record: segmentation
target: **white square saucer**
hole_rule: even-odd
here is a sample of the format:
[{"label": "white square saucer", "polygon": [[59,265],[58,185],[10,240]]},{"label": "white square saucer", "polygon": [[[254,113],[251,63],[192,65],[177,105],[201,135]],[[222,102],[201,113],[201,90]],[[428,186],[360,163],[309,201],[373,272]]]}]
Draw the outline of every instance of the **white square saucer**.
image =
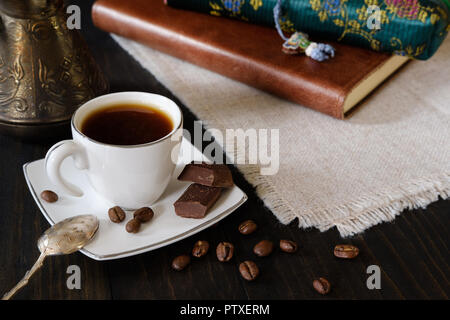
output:
[{"label": "white square saucer", "polygon": [[[62,162],[61,171],[65,178],[81,188],[85,194],[80,198],[62,195],[49,180],[45,170],[45,160],[43,159],[27,163],[23,167],[26,181],[34,199],[48,222],[52,225],[68,217],[83,214],[92,214],[98,217],[100,223],[99,230],[90,243],[80,250],[85,255],[96,260],[111,260],[135,255],[156,249],[178,241],[193,235],[223,219],[235,210],[247,200],[246,194],[237,186],[224,190],[221,196],[205,217],[201,219],[191,219],[179,217],[175,214],[173,204],[186,189],[190,183],[176,180],[184,165],[194,160],[203,162],[206,158],[188,141],[183,139],[180,157],[171,181],[161,198],[151,206],[155,214],[150,222],[142,224],[139,232],[135,234],[126,233],[125,223],[132,218],[132,212],[127,212],[127,218],[122,222],[118,224],[110,222],[107,211],[114,204],[100,197],[91,187],[83,171],[75,168],[71,157]],[[40,193],[47,189],[55,191],[59,196],[59,200],[54,203],[47,203],[40,198]]]}]

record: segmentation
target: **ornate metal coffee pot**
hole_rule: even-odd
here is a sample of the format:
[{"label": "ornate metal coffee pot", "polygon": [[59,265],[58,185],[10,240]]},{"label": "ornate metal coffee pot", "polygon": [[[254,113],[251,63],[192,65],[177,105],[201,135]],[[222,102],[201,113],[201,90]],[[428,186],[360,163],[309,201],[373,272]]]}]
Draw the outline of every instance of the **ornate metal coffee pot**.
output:
[{"label": "ornate metal coffee pot", "polygon": [[67,15],[64,10],[62,0],[0,0],[0,132],[23,137],[39,137],[53,135],[61,128],[66,128],[73,112],[86,101],[96,96],[107,92],[109,86],[90,53],[86,44],[77,30],[70,30],[67,26]]}]

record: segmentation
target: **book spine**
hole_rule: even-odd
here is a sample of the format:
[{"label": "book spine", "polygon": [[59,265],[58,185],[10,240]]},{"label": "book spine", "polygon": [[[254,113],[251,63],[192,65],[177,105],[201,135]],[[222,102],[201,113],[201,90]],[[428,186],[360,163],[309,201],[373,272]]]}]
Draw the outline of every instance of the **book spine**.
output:
[{"label": "book spine", "polygon": [[[309,0],[282,0],[283,13],[280,17],[280,25],[287,34],[296,30],[305,32],[314,37],[323,37],[328,39],[377,51],[393,53],[408,56],[415,59],[426,60],[434,54],[445,38],[448,32],[450,12],[448,4],[450,0],[412,0],[408,1],[392,0],[373,2],[373,6],[368,7],[367,2],[359,0],[337,0],[333,1]],[[253,1],[239,0],[166,0],[167,5],[179,8],[196,11],[213,15],[238,19],[275,28],[274,24],[273,9],[278,0],[257,0]]]},{"label": "book spine", "polygon": [[259,63],[254,61],[247,56],[237,54],[233,51],[228,51],[208,43],[201,43],[198,39],[192,38],[185,34],[180,34],[178,29],[170,29],[171,25],[164,22],[155,22],[151,19],[144,20],[128,14],[113,7],[109,7],[109,1],[98,1],[93,5],[92,14],[94,25],[103,30],[137,41],[160,51],[205,68],[257,88],[274,94],[315,110],[339,119],[344,119],[343,108],[345,97],[340,88],[324,87],[320,84],[302,78],[298,75],[293,76],[292,72],[283,72],[272,67],[268,67],[265,63]]}]

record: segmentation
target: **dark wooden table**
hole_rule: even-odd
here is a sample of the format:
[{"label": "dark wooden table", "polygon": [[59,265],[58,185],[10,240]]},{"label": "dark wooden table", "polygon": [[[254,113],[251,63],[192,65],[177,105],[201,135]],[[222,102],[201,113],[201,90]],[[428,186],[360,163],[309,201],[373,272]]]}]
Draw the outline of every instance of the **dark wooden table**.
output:
[{"label": "dark wooden table", "polygon": [[[167,247],[133,257],[103,262],[94,261],[79,253],[49,258],[43,267],[15,298],[20,299],[324,299],[446,299],[450,296],[449,267],[450,201],[440,200],[423,209],[403,212],[394,222],[378,225],[351,239],[342,239],[335,229],[322,233],[315,230],[300,230],[294,222],[287,226],[280,224],[238,172],[234,170],[235,181],[249,196],[247,203],[215,227]],[[0,244],[0,293],[9,290],[33,264],[38,255],[36,240],[49,225],[34,202],[24,180],[22,166],[25,162],[43,158],[51,142],[33,143],[22,142],[10,137],[0,136]],[[96,59],[109,79],[112,91],[138,90],[163,94],[182,104],[150,74],[146,71],[115,43],[109,35],[96,29],[90,19],[90,1],[70,1],[82,6],[82,31]],[[200,239],[209,240],[214,249],[219,240],[233,242],[237,249],[234,259],[229,263],[219,263],[212,252],[200,260],[196,260],[182,273],[170,269],[171,259],[177,255],[190,252],[193,243]],[[269,239],[275,242],[282,238],[293,239],[301,246],[297,253],[290,255],[277,251],[267,258],[256,258],[252,252],[253,245],[261,239]],[[333,246],[339,243],[353,243],[361,249],[359,257],[351,261],[338,260],[332,255]],[[237,265],[247,259],[253,259],[260,266],[261,274],[257,281],[250,283],[240,277]],[[381,290],[369,290],[366,285],[368,266],[374,264],[381,268]],[[71,265],[78,265],[81,270],[81,290],[68,290],[66,268]],[[333,287],[332,292],[325,298],[314,292],[311,284],[313,279],[320,276],[328,277]],[[243,236],[238,233],[237,225],[245,219],[255,219],[260,227],[254,235]],[[195,117],[183,106],[186,128],[192,130]]]}]

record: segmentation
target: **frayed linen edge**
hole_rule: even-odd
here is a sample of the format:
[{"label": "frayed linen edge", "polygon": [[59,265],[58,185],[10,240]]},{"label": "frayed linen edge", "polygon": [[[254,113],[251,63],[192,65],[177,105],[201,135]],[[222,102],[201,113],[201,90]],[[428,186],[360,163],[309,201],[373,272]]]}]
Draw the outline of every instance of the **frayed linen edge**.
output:
[{"label": "frayed linen edge", "polygon": [[[420,179],[399,187],[398,189],[372,195],[332,208],[319,209],[306,213],[300,213],[292,207],[260,173],[260,167],[251,165],[236,165],[248,182],[256,188],[256,193],[263,201],[265,205],[277,218],[282,224],[288,224],[298,217],[298,225],[302,228],[316,227],[321,231],[325,231],[335,226],[342,237],[348,237],[360,233],[377,224],[392,221],[405,209],[425,208],[428,204],[437,201],[439,197],[446,199],[450,196],[450,173],[445,173],[433,179]],[[134,47],[137,43],[115,35],[111,37],[122,46],[126,42]],[[147,70],[137,49],[132,52],[127,51]],[[172,88],[167,87],[166,79],[159,79],[172,93]],[[178,97],[187,107],[188,105],[182,97]],[[203,120],[206,129],[209,124]]]}]

